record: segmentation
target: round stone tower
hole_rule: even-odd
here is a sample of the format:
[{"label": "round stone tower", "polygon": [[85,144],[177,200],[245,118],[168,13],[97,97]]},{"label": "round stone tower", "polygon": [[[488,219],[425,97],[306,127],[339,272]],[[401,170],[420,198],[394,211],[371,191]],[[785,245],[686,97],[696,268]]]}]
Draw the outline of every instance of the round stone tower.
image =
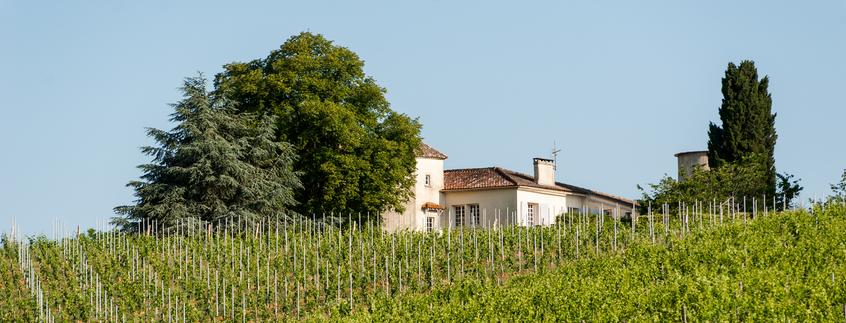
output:
[{"label": "round stone tower", "polygon": [[675,154],[678,161],[678,180],[681,181],[685,178],[691,175],[696,167],[699,167],[704,170],[709,170],[709,162],[707,154],[707,151],[689,151],[687,152],[682,152]]}]

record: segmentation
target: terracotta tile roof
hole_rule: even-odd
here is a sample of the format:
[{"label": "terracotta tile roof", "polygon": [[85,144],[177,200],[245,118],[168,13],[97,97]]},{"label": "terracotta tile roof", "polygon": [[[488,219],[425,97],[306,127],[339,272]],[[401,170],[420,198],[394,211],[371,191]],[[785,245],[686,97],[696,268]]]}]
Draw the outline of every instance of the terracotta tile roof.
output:
[{"label": "terracotta tile roof", "polygon": [[537,184],[534,179],[534,176],[498,167],[489,167],[487,168],[453,169],[444,171],[444,191],[471,190],[478,190],[499,188],[520,187],[533,187],[566,192],[588,195],[594,195],[613,200],[622,204],[632,204],[634,201],[617,196],[559,182],[554,186]]},{"label": "terracotta tile roof", "polygon": [[488,168],[462,169],[444,170],[444,190],[460,190],[486,188],[491,188],[512,187],[517,186],[517,183],[501,172],[501,169],[497,167],[492,167]]},{"label": "terracotta tile roof", "polygon": [[421,142],[418,153],[417,157],[429,158],[438,159],[447,159],[447,155],[444,154],[426,144]]},{"label": "terracotta tile roof", "polygon": [[541,185],[535,182],[534,176],[518,172],[500,168],[501,172],[505,174],[510,178],[516,182],[518,186],[534,187],[547,189],[559,191],[572,192],[572,190],[557,185],[553,186],[549,185]]}]

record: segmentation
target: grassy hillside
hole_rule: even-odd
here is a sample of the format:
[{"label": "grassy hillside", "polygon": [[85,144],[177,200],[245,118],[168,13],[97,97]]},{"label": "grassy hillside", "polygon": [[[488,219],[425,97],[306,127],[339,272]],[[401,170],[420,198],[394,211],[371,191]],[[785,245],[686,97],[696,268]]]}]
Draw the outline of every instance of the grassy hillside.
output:
[{"label": "grassy hillside", "polygon": [[714,229],[697,232],[683,239],[673,238],[665,244],[636,243],[627,249],[625,253],[570,262],[551,272],[514,278],[502,286],[481,284],[473,280],[436,290],[431,293],[395,298],[382,297],[366,312],[357,313],[356,318],[371,320],[509,320],[619,321],[623,320],[646,321],[762,321],[808,320],[813,321],[846,321],[846,218],[841,208],[828,210],[825,214],[813,215],[803,212],[786,213],[757,219],[748,223],[737,222]]},{"label": "grassy hillside", "polygon": [[35,321],[38,312],[35,302],[25,284],[25,279],[21,270],[15,260],[17,258],[13,249],[3,247],[0,251],[0,321],[5,322],[28,322]]},{"label": "grassy hillside", "polygon": [[584,321],[651,320],[841,320],[846,300],[846,213],[843,207],[821,211],[760,215],[688,213],[684,215],[641,217],[634,225],[608,217],[569,215],[556,225],[545,227],[468,228],[438,233],[403,232],[389,235],[370,225],[337,228],[303,220],[241,227],[240,232],[224,231],[210,233],[202,228],[184,228],[179,235],[135,235],[112,232],[95,232],[57,239],[35,238],[12,240],[5,237],[0,255],[0,319],[75,321],[235,321],[310,320],[551,320]]}]

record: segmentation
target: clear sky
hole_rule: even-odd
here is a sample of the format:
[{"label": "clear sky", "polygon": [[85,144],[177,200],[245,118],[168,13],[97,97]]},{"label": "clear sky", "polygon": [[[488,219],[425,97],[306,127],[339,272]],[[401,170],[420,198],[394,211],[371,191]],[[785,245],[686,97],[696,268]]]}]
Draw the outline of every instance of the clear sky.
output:
[{"label": "clear sky", "polygon": [[531,173],[531,157],[549,157],[554,140],[562,149],[557,180],[628,197],[640,195],[635,185],[655,182],[665,174],[676,175],[675,152],[706,149],[708,121],[718,121],[720,81],[728,62],[753,59],[761,75],[770,75],[777,131],[776,167],[801,178],[806,197],[825,194],[846,166],[846,108],[843,95],[846,91],[846,1],[597,1],[565,2],[417,1],[364,2],[360,1],[221,2],[201,1],[0,1],[0,228],[7,233],[14,217],[26,233],[51,232],[50,222],[60,218],[68,225],[91,226],[112,216],[112,207],[132,202],[132,191],[123,185],[140,174],[134,166],[149,161],[137,148],[151,143],[143,127],[170,128],[168,104],[178,100],[181,80],[200,71],[212,77],[225,63],[260,58],[300,31],[317,32],[356,52],[366,61],[366,72],[384,87],[394,109],[421,119],[425,141],[447,154],[446,168],[499,166]]}]

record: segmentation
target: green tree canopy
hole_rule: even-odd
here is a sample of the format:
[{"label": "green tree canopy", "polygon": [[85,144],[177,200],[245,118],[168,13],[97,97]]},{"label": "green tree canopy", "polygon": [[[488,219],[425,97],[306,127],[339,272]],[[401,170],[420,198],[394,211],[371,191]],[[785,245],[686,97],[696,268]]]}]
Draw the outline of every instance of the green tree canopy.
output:
[{"label": "green tree canopy", "polygon": [[797,199],[799,194],[804,188],[799,183],[800,179],[794,179],[793,175],[785,173],[777,173],[778,181],[777,180],[776,203],[776,209],[788,209],[794,206],[793,201]]},{"label": "green tree canopy", "polygon": [[649,184],[648,190],[638,186],[642,193],[641,208],[651,204],[656,207],[667,203],[673,210],[678,203],[708,202],[727,203],[741,201],[746,197],[750,199],[756,196],[759,200],[763,197],[758,194],[758,186],[755,181],[760,178],[764,172],[763,165],[759,160],[763,157],[752,154],[737,162],[724,164],[721,168],[706,170],[697,167],[692,174],[679,182],[667,175],[655,184]]},{"label": "green tree canopy", "polygon": [[288,209],[295,204],[293,192],[302,186],[293,167],[296,156],[290,144],[276,140],[273,116],[260,117],[236,112],[232,101],[207,93],[205,79],[200,76],[186,79],[182,88],[184,98],[174,105],[175,111],[171,116],[171,121],[178,123],[170,132],[148,127],[147,132],[159,145],[142,147],[142,151],[153,158],[152,163],[138,166],[143,172],[141,180],[131,181],[128,186],[134,188],[137,199],[133,205],[115,207],[115,212],[124,216],[115,218],[113,222],[128,230],[137,228],[140,221],[154,221],[162,228],[171,228],[178,222],[185,223],[208,222],[250,223],[263,218],[276,218],[296,214]]},{"label": "green tree canopy", "polygon": [[753,197],[757,202],[758,209],[762,210],[766,208],[772,211],[774,204],[776,211],[790,207],[803,188],[793,176],[788,174],[778,174],[779,179],[778,190],[775,195],[761,195],[760,190],[760,179],[766,171],[765,163],[760,160],[766,157],[755,154],[751,154],[738,161],[730,163],[724,163],[721,167],[708,170],[696,167],[692,174],[679,182],[667,175],[655,184],[649,184],[648,190],[638,186],[642,193],[641,207],[645,207],[650,203],[656,207],[667,203],[673,210],[678,202],[687,203],[698,202],[741,203],[745,198],[748,202],[747,209],[751,209]]},{"label": "green tree canopy", "polygon": [[765,76],[759,80],[757,70],[753,61],[746,60],[741,62],[739,66],[733,63],[729,63],[722,82],[722,90],[723,98],[719,113],[722,125],[710,124],[708,148],[709,152],[709,163],[712,168],[718,168],[724,164],[737,162],[751,154],[756,154],[763,157],[761,161],[765,169],[760,179],[754,180],[758,187],[754,195],[766,194],[772,197],[776,191],[776,171],[774,165],[774,149],[777,137],[774,124],[776,115],[771,111],[772,99],[768,89],[769,78]]},{"label": "green tree canopy", "polygon": [[833,195],[828,200],[833,201],[840,203],[846,202],[846,170],[845,168],[841,176],[840,182],[830,185]]},{"label": "green tree canopy", "polygon": [[303,187],[295,192],[300,212],[319,216],[333,212],[360,212],[374,215],[388,209],[402,210],[404,202],[410,197],[414,180],[412,175],[416,168],[415,153],[420,145],[420,125],[416,120],[392,111],[384,95],[385,90],[363,72],[364,62],[351,50],[336,45],[322,36],[305,32],[292,37],[265,58],[244,63],[236,62],[224,66],[225,71],[217,75],[215,81],[216,91],[238,102],[238,110],[276,116],[279,139],[291,143],[299,157],[293,167],[302,173]]}]

